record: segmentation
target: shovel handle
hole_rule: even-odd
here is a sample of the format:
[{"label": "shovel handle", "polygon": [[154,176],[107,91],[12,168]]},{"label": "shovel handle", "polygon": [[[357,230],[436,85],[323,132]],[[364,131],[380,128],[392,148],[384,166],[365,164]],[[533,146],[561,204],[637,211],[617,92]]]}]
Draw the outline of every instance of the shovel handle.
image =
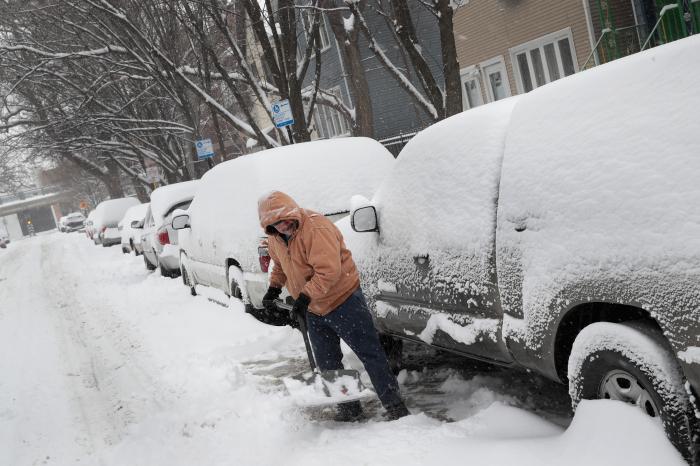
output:
[{"label": "shovel handle", "polygon": [[[305,317],[300,313],[294,312],[294,318],[296,318],[299,326],[299,329],[302,334],[309,361],[312,371],[317,372],[317,367],[312,349],[308,335],[308,331]],[[293,307],[287,304],[280,300],[276,300],[275,303],[279,309],[285,310],[291,313],[293,312]]]}]

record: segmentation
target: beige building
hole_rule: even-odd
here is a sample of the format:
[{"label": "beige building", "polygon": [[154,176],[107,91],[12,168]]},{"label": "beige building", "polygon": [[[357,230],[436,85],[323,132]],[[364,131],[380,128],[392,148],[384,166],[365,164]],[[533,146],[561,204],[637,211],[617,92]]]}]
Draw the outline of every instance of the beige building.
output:
[{"label": "beige building", "polygon": [[545,84],[595,64],[599,57],[591,52],[599,42],[602,30],[600,18],[614,17],[617,28],[635,24],[634,0],[608,0],[603,5],[611,11],[604,16],[599,0],[465,0],[454,15],[454,29],[458,58],[460,65],[465,109],[528,91]]}]

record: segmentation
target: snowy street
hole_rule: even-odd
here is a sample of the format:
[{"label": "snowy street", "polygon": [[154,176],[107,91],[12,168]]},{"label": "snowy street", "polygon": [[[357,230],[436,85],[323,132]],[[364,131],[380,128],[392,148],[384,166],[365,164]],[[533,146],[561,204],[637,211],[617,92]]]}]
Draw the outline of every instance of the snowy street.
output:
[{"label": "snowy street", "polygon": [[[96,247],[81,233],[52,233],[11,243],[0,257],[0,465],[170,465],[434,465],[462,463],[476,465],[685,465],[664,435],[662,426],[633,407],[611,401],[586,401],[572,417],[566,387],[524,372],[478,364],[415,346],[407,347],[406,366],[399,377],[412,416],[386,423],[377,399],[365,403],[368,420],[356,424],[335,423],[329,410],[296,408],[280,379],[307,369],[301,335],[294,329],[265,326],[243,312],[243,304],[233,299],[227,308],[206,298],[208,290],[193,298],[180,279],[169,279],[145,270],[141,257],[122,254],[118,247]],[[361,369],[353,355],[346,355],[346,364]]]}]

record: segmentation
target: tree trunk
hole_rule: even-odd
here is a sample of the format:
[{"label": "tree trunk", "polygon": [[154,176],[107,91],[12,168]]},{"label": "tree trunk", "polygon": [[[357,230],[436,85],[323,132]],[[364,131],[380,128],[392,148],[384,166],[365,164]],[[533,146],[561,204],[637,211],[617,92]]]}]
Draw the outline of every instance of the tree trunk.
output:
[{"label": "tree trunk", "polygon": [[[356,26],[349,31],[345,29],[345,19],[341,10],[334,9],[327,12],[336,41],[341,47],[341,54],[346,71],[349,76],[351,97],[355,110],[355,120],[353,124],[353,135],[374,138],[373,112],[365,70],[362,61],[358,43],[359,35],[359,30]],[[324,0],[319,5],[324,8],[329,8],[343,5],[335,5],[338,1]],[[357,7],[362,10],[366,4],[366,0],[362,0]]]},{"label": "tree trunk", "polygon": [[453,28],[453,15],[454,11],[450,4],[451,0],[436,0],[436,6],[438,13],[438,18],[441,41],[443,72],[445,83],[445,116],[448,117],[463,111],[463,107],[460,74]]}]

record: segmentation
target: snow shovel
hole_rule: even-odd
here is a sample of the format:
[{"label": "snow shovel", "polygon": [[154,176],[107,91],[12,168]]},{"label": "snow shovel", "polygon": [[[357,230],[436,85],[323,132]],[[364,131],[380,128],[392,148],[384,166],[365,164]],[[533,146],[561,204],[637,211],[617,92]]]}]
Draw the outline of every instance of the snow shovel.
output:
[{"label": "snow shovel", "polygon": [[[296,318],[303,337],[311,371],[288,377],[283,378],[283,383],[296,405],[306,407],[332,405],[359,400],[374,395],[373,391],[365,386],[361,381],[359,372],[355,370],[342,369],[321,371],[318,367],[310,344],[305,317],[298,312],[292,318]],[[278,308],[287,310],[291,313],[292,307],[278,300],[276,303]]]}]

